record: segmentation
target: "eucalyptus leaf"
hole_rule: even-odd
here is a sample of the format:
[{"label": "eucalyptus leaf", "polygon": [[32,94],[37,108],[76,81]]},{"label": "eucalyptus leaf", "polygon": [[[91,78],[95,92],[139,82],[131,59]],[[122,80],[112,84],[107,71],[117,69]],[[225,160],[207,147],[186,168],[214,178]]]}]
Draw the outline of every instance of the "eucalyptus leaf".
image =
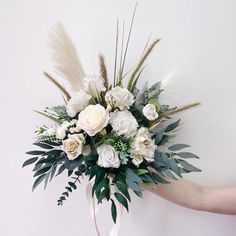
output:
[{"label": "eucalyptus leaf", "polygon": [[198,159],[200,158],[196,155],[192,153],[188,152],[180,152],[175,154],[179,156],[182,158],[194,158]]},{"label": "eucalyptus leaf", "polygon": [[178,120],[171,124],[166,127],[165,131],[168,132],[169,132],[177,128],[178,127],[181,120],[180,118],[179,120]]},{"label": "eucalyptus leaf", "polygon": [[175,144],[167,148],[171,151],[177,151],[185,148],[192,147],[190,145],[184,144]]},{"label": "eucalyptus leaf", "polygon": [[179,160],[179,162],[182,166],[182,167],[188,171],[193,172],[201,172],[201,170],[195,167],[187,162],[183,161],[184,160]]}]

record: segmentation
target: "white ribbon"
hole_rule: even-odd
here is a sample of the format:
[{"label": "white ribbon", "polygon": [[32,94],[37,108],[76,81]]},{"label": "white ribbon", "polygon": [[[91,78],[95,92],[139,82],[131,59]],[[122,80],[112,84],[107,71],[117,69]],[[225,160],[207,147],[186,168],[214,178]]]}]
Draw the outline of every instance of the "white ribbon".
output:
[{"label": "white ribbon", "polygon": [[[93,219],[95,227],[97,234],[97,236],[101,236],[98,226],[97,221],[96,215],[98,214],[99,210],[97,202],[92,195],[92,187],[94,183],[94,179],[91,179],[87,185],[86,190],[86,196],[90,211],[91,218]],[[123,206],[119,203],[118,202],[119,207],[117,209],[117,215],[116,224],[114,224],[109,233],[109,236],[118,236],[120,230],[122,218],[123,212]]]}]

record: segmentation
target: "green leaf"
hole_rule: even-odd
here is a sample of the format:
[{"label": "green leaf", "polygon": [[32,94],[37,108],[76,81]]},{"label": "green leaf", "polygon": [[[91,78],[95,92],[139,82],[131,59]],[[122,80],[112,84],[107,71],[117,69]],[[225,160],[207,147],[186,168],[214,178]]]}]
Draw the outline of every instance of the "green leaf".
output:
[{"label": "green leaf", "polygon": [[178,160],[179,162],[185,170],[192,172],[201,172],[201,170],[188,163],[187,162],[182,160]]},{"label": "green leaf", "polygon": [[126,175],[127,179],[129,179],[133,181],[134,182],[141,183],[142,181],[140,177],[136,175],[134,171],[132,169],[128,168],[126,171]]},{"label": "green leaf", "polygon": [[51,155],[58,156],[64,151],[57,149],[53,150],[51,150],[47,152],[44,152],[43,156],[47,156]]},{"label": "green leaf", "polygon": [[186,144],[175,144],[167,148],[171,151],[175,151],[180,150],[184,148],[190,147],[192,147]]},{"label": "green leaf", "polygon": [[38,160],[38,157],[33,157],[35,158],[31,158],[27,160],[23,163],[22,168],[31,164],[32,164]]},{"label": "green leaf", "polygon": [[62,195],[65,195],[63,196],[69,197],[69,193],[67,192],[63,192]]},{"label": "green leaf", "polygon": [[194,158],[198,159],[200,158],[196,155],[192,153],[188,152],[180,152],[175,154],[183,158]]},{"label": "green leaf", "polygon": [[177,175],[180,177],[182,177],[181,174],[180,169],[177,164],[175,160],[172,158],[170,158],[169,161],[171,170]]},{"label": "green leaf", "polygon": [[83,157],[82,156],[78,157],[78,158],[74,160],[70,160],[67,158],[65,158],[65,162],[64,164],[66,169],[70,170],[74,170],[75,168],[80,166],[80,165],[83,161]]},{"label": "green leaf", "polygon": [[76,190],[77,188],[76,184],[72,182],[68,182],[68,183],[70,186],[71,187]]},{"label": "green leaf", "polygon": [[150,188],[154,188],[158,185],[155,183],[145,183],[144,181],[143,185],[146,187]]},{"label": "green leaf", "polygon": [[34,177],[38,176],[45,173],[46,172],[52,167],[50,166],[46,166],[48,167],[44,167],[35,172]]},{"label": "green leaf", "polygon": [[158,183],[167,184],[171,182],[168,181],[160,175],[156,173],[152,173],[152,176],[154,180]]},{"label": "green leaf", "polygon": [[56,176],[61,174],[65,169],[65,165],[63,163],[60,167]]},{"label": "green leaf", "polygon": [[111,199],[112,202],[111,207],[111,212],[114,223],[116,223],[117,213],[116,206],[113,200]]},{"label": "green leaf", "polygon": [[125,197],[121,194],[117,192],[114,193],[114,194],[116,198],[126,209],[128,212],[128,203]]},{"label": "green leaf", "polygon": [[149,171],[145,169],[136,169],[135,172],[138,176],[148,173],[149,173]]},{"label": "green leaf", "polygon": [[173,179],[177,180],[177,179],[173,173],[172,174],[171,170],[167,169],[162,169],[162,172],[167,176]]},{"label": "green leaf", "polygon": [[53,147],[47,144],[43,143],[33,143],[33,145],[40,147],[44,149],[53,149]]},{"label": "green leaf", "polygon": [[32,191],[34,191],[37,186],[45,179],[46,175],[47,174],[42,174],[44,175],[39,176],[35,181],[32,188]]},{"label": "green leaf", "polygon": [[143,196],[142,192],[140,191],[134,191],[134,192],[138,197],[142,198]]},{"label": "green leaf", "polygon": [[65,189],[66,189],[70,192],[72,192],[72,188],[70,187],[65,187]]},{"label": "green leaf", "polygon": [[158,82],[156,83],[149,88],[148,91],[148,95],[149,99],[156,98],[157,94],[160,92],[161,82]]},{"label": "green leaf", "polygon": [[119,182],[117,182],[116,185],[119,191],[123,194],[124,194],[124,195],[131,203],[131,199],[129,194],[128,189],[126,185],[126,184]]},{"label": "green leaf", "polygon": [[26,154],[31,155],[41,155],[45,153],[46,152],[42,151],[34,150],[36,151],[32,151],[26,152]]},{"label": "green leaf", "polygon": [[165,133],[165,129],[166,128],[162,129],[159,131],[157,133],[155,137],[155,144],[157,145],[162,141],[164,133]]},{"label": "green leaf", "polygon": [[169,132],[177,128],[178,127],[181,120],[180,118],[179,120],[178,120],[173,123],[169,125],[165,128],[165,132]]},{"label": "green leaf", "polygon": [[55,174],[57,167],[57,165],[54,165],[51,171],[50,178],[50,182],[52,180]]}]

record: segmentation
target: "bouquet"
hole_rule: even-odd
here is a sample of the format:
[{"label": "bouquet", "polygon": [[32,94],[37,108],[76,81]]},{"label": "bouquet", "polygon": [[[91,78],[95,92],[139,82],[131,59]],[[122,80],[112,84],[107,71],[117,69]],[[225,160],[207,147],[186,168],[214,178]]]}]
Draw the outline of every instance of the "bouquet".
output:
[{"label": "bouquet", "polygon": [[172,116],[180,112],[199,105],[199,103],[194,103],[179,107],[171,107],[167,104],[162,104],[158,96],[163,92],[162,82],[158,82],[149,87],[145,82],[141,90],[137,85],[145,66],[145,61],[159,41],[159,38],[146,46],[143,53],[134,70],[127,74],[124,69],[133,21],[133,18],[125,47],[124,44],[124,29],[119,45],[118,25],[117,28],[114,73],[111,77],[108,73],[103,55],[99,56],[100,74],[91,76],[86,76],[72,41],[67,34],[62,24],[56,26],[51,36],[51,44],[53,52],[53,57],[56,63],[56,76],[67,80],[70,87],[69,91],[50,73],[43,74],[59,89],[63,96],[63,104],[52,107],[46,107],[44,111],[38,113],[53,121],[51,125],[44,125],[36,130],[36,137],[33,144],[37,149],[26,153],[32,157],[24,162],[23,167],[34,164],[33,170],[35,179],[33,186],[33,191],[39,184],[44,183],[44,188],[56,176],[66,172],[69,178],[68,183],[57,202],[60,207],[76,188],[82,177],[87,175],[92,184],[92,196],[99,203],[106,201],[111,201],[111,213],[113,221],[117,221],[117,204],[121,204],[128,211],[131,200],[130,191],[134,192],[138,197],[142,197],[144,188],[158,187],[159,183],[168,185],[168,178],[176,179],[186,173],[201,171],[185,161],[189,158],[198,158],[198,156],[190,152],[181,150],[191,146],[181,143],[173,144],[168,143],[175,137],[177,129],[181,124],[180,119],[174,121]]}]

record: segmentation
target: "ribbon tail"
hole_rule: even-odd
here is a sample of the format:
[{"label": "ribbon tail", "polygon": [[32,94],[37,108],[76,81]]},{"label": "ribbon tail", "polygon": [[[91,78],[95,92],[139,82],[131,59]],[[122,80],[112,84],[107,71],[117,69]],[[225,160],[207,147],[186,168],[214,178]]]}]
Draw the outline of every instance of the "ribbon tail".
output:
[{"label": "ribbon tail", "polygon": [[99,210],[98,207],[98,205],[92,195],[92,188],[94,181],[94,179],[93,179],[91,180],[90,180],[86,187],[86,196],[90,211],[91,218],[93,219],[95,227],[97,234],[97,236],[100,236],[101,235],[98,228],[96,216]]}]

